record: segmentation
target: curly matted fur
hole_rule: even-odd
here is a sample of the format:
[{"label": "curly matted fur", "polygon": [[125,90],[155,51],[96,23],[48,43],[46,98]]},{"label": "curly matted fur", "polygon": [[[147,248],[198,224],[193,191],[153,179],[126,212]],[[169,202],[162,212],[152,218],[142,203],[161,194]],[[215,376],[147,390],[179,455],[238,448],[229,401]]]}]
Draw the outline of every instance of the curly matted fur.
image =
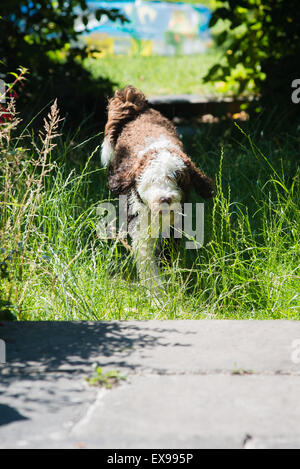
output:
[{"label": "curly matted fur", "polygon": [[[149,236],[149,212],[161,213],[167,203],[169,210],[178,210],[178,205],[188,201],[190,191],[193,187],[199,195],[206,199],[212,197],[214,185],[212,180],[196,167],[189,157],[185,154],[182,143],[177,134],[174,125],[157,111],[150,107],[144,94],[132,86],[128,86],[122,90],[117,90],[108,105],[108,118],[105,130],[105,136],[102,146],[101,160],[103,165],[108,167],[108,184],[111,191],[117,195],[127,193],[129,202],[129,233],[133,240],[133,249],[136,255],[141,276],[145,281],[147,264],[149,277],[159,279],[159,271],[153,255],[154,240]],[[140,229],[143,224],[145,229]]]}]

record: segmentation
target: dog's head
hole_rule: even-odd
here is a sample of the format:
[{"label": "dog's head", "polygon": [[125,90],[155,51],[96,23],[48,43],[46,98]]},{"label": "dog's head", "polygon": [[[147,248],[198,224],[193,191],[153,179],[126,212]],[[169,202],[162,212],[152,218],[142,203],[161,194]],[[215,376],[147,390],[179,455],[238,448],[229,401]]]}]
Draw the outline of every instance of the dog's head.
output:
[{"label": "dog's head", "polygon": [[152,212],[159,212],[163,210],[167,207],[172,211],[182,200],[183,193],[178,181],[178,174],[184,171],[184,162],[176,154],[172,153],[168,150],[163,150],[151,161],[139,177],[137,181],[136,189],[139,196],[145,205],[147,205]]},{"label": "dog's head", "polygon": [[152,212],[162,212],[167,206],[169,210],[176,210],[179,204],[187,201],[189,193],[192,188],[202,197],[207,199],[213,196],[214,185],[212,180],[203,174],[193,163],[188,157],[182,158],[175,153],[166,149],[160,152],[157,157],[152,160],[143,172],[138,179],[136,188],[139,196]]}]

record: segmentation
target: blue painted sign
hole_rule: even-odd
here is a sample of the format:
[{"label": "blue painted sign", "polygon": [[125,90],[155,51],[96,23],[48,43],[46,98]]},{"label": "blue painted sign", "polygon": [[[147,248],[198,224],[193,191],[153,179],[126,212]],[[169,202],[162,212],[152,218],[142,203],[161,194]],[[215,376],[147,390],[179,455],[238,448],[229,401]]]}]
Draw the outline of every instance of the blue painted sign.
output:
[{"label": "blue painted sign", "polygon": [[[143,1],[139,0],[133,1],[104,1],[92,0],[87,2],[91,14],[87,25],[88,33],[83,33],[83,39],[90,47],[99,50],[99,55],[120,54],[137,54],[146,55],[157,54],[161,55],[190,54],[203,52],[211,45],[211,39],[209,31],[209,21],[212,13],[207,7],[200,5],[177,3]],[[120,20],[113,22],[104,14],[98,22],[92,12],[100,8],[107,9],[118,9],[129,21],[123,24]],[[80,19],[76,26],[77,31],[84,31],[85,27]]]}]

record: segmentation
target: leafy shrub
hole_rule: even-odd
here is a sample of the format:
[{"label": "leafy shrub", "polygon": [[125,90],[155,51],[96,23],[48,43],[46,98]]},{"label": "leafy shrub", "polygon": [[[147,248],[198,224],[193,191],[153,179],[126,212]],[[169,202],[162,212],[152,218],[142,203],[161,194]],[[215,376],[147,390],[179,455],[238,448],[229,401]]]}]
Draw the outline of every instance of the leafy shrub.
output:
[{"label": "leafy shrub", "polygon": [[220,63],[214,65],[206,76],[206,80],[221,81],[228,83],[233,80],[237,85],[237,93],[241,94],[245,91],[262,95],[262,103],[267,106],[274,105],[288,107],[291,102],[291,84],[294,78],[300,78],[300,13],[298,0],[244,0],[229,0],[220,2],[221,6],[214,11],[210,22],[210,26],[220,25],[216,37],[216,44],[224,50],[224,56]]},{"label": "leafy shrub", "polygon": [[[0,57],[3,58],[2,68],[4,72],[15,70],[20,66],[28,68],[30,72],[31,77],[20,99],[23,104],[29,104],[32,114],[37,112],[54,98],[58,98],[63,114],[70,113],[73,120],[82,120],[83,114],[90,114],[94,109],[102,110],[105,103],[105,95],[111,93],[111,83],[107,80],[93,79],[90,73],[83,69],[80,60],[87,56],[87,50],[83,47],[79,47],[78,42],[79,33],[75,31],[75,24],[81,16],[83,24],[87,25],[88,21],[92,14],[88,10],[86,0],[71,0],[67,2],[60,0],[54,2],[50,0],[2,0],[0,8]],[[98,9],[93,13],[99,21],[103,13],[113,19],[119,18],[125,22],[125,17],[119,15],[118,11]]]}]

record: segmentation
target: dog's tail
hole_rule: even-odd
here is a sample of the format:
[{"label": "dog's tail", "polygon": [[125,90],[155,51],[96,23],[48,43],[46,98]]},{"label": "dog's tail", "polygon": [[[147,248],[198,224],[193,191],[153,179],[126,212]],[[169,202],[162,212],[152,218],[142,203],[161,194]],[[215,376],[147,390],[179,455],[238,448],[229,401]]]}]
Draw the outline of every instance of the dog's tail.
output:
[{"label": "dog's tail", "polygon": [[145,95],[134,87],[129,85],[124,88],[124,89],[116,91],[114,97],[110,99],[108,106],[108,120],[105,129],[105,135],[113,147],[123,126],[129,121],[135,118],[139,114],[148,108],[148,103]]}]

